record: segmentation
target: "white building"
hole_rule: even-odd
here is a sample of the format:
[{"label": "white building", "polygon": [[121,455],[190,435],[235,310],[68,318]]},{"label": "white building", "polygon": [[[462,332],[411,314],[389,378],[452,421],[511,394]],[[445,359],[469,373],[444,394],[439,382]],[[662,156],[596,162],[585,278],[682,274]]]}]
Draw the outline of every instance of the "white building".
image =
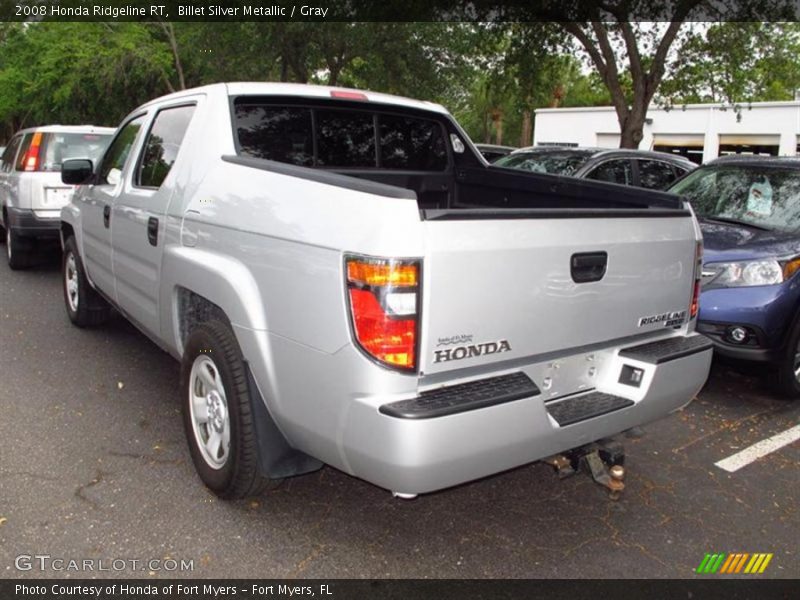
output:
[{"label": "white building", "polygon": [[[665,151],[684,155],[697,162],[706,162],[724,154],[744,153],[794,156],[800,154],[800,101],[741,104],[739,112],[719,104],[697,104],[675,107],[669,110],[651,107],[648,113],[639,149]],[[535,111],[534,145],[566,144],[580,146],[618,147],[620,135],[616,113],[612,107],[582,107],[578,108],[540,109]]]}]

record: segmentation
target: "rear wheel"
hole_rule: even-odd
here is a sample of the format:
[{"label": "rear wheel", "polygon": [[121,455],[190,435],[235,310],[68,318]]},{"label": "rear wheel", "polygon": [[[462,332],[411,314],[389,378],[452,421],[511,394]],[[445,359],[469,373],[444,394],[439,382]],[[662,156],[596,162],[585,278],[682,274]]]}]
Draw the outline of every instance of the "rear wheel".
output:
[{"label": "rear wheel", "polygon": [[13,270],[23,269],[29,266],[30,253],[33,251],[33,240],[21,236],[10,227],[7,227],[5,233],[6,251],[9,267]]},{"label": "rear wheel", "polygon": [[772,383],[777,392],[785,396],[792,398],[796,398],[800,397],[800,319],[793,328],[788,340],[786,351],[777,369],[773,374],[772,379]]},{"label": "rear wheel", "polygon": [[262,477],[258,457],[258,443],[254,424],[244,361],[236,339],[229,326],[219,321],[211,321],[198,326],[188,338],[182,360],[181,387],[184,428],[193,462],[204,484],[223,499],[237,499],[259,494],[269,485],[279,482]]},{"label": "rear wheel", "polygon": [[80,327],[94,326],[99,325],[108,320],[111,310],[110,306],[91,286],[86,277],[74,237],[69,237],[65,243],[62,261],[62,284],[66,311],[72,323]]}]

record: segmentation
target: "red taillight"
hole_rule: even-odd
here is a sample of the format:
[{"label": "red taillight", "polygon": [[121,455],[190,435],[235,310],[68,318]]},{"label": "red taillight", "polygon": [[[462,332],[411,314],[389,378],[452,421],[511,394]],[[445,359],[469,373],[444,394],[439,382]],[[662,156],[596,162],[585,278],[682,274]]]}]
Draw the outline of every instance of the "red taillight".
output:
[{"label": "red taillight", "polygon": [[698,241],[696,245],[695,262],[695,268],[693,285],[692,298],[690,306],[690,319],[696,317],[698,313],[701,288],[702,269],[703,247],[702,242]]},{"label": "red taillight", "polygon": [[346,278],[353,330],[357,343],[369,356],[386,365],[405,370],[414,370],[416,366],[416,353],[418,334],[419,262],[359,257],[346,258]]},{"label": "red taillight", "polygon": [[695,280],[694,285],[693,295],[690,310],[690,318],[693,318],[697,316],[699,307],[700,286],[700,281]]},{"label": "red taillight", "polygon": [[24,171],[37,171],[39,168],[39,157],[42,139],[42,132],[37,132],[33,135],[31,143],[23,159],[23,167]]},{"label": "red taillight", "polygon": [[330,94],[332,98],[351,100],[364,101],[368,101],[368,97],[364,93],[352,91],[338,90],[332,90]]}]

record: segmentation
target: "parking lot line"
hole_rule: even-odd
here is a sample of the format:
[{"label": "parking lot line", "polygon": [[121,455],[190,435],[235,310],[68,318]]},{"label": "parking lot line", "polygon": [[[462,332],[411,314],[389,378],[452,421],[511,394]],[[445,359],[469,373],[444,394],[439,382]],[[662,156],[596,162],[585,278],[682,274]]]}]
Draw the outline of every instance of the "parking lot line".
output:
[{"label": "parking lot line", "polygon": [[753,462],[791,443],[800,439],[800,424],[764,440],[758,442],[726,458],[715,463],[716,466],[724,470],[732,473]]}]

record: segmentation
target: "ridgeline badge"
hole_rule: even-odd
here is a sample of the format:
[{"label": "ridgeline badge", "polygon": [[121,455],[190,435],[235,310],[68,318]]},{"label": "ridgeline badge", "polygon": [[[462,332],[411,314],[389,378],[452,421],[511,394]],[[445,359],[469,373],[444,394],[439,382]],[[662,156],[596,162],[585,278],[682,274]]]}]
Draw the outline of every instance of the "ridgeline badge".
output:
[{"label": "ridgeline badge", "polygon": [[491,342],[465,345],[434,351],[434,363],[438,363],[469,358],[510,351],[511,347],[507,340],[500,340],[495,342]]},{"label": "ridgeline badge", "polygon": [[663,326],[668,327],[681,325],[685,321],[686,315],[686,310],[679,311],[667,312],[656,315],[641,317],[638,322],[639,327],[663,322]]}]

